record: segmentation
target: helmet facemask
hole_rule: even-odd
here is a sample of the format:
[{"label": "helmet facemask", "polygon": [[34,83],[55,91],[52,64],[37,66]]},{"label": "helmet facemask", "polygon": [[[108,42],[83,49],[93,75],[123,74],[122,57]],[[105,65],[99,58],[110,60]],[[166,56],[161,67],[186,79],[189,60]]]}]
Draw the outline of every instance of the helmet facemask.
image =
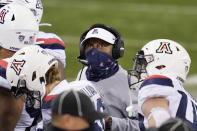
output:
[{"label": "helmet facemask", "polygon": [[[134,56],[133,60],[134,62],[132,70],[128,70],[128,74],[129,86],[131,86],[138,83],[143,81],[147,76],[147,73],[146,68],[149,63],[153,61],[154,61],[154,59],[153,55],[144,55],[144,51],[140,50],[142,51],[138,51],[138,53]],[[138,78],[138,82],[132,83],[131,80],[131,76],[134,76]]]},{"label": "helmet facemask", "polygon": [[41,95],[40,91],[31,91],[27,88],[26,81],[25,79],[19,79],[18,82],[17,86],[13,86],[11,87],[11,91],[16,98],[18,98],[22,96],[23,95],[25,95],[26,99],[25,98],[26,107],[29,108],[33,107],[35,109],[40,109],[41,107]]}]

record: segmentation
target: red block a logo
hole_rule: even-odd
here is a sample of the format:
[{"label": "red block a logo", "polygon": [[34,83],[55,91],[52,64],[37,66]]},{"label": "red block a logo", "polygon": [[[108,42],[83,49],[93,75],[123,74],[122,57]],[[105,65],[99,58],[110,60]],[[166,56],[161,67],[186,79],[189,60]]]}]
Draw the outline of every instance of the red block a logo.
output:
[{"label": "red block a logo", "polygon": [[16,75],[20,75],[21,70],[25,63],[25,60],[19,61],[18,62],[15,58],[11,65],[11,69],[12,67],[16,73]]},{"label": "red block a logo", "polygon": [[156,51],[156,53],[163,53],[172,54],[172,50],[170,48],[170,43],[166,42],[161,42],[159,47]]},{"label": "red block a logo", "polygon": [[0,12],[0,23],[3,24],[4,24],[4,20],[5,16],[8,12],[8,10],[4,9]]}]

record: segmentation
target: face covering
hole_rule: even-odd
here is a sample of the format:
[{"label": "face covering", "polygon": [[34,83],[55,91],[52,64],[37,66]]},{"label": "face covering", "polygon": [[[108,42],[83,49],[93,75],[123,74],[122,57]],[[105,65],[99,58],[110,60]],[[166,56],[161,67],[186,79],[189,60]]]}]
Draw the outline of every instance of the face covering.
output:
[{"label": "face covering", "polygon": [[86,53],[86,59],[88,62],[88,68],[86,72],[86,76],[88,80],[97,82],[104,79],[108,78],[116,73],[119,69],[118,63],[112,56],[108,54],[98,50],[94,48],[90,50]]}]

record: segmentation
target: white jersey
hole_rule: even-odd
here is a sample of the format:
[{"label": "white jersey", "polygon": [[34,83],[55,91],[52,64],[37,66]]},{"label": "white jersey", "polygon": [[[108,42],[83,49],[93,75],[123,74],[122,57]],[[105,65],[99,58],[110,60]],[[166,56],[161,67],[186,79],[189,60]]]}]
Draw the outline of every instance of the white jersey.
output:
[{"label": "white jersey", "polygon": [[138,111],[139,109],[139,122],[141,131],[143,131],[148,127],[147,120],[142,112],[141,108],[143,103],[147,100],[151,98],[158,97],[162,97],[168,100],[169,102],[169,108],[170,116],[173,117],[178,117],[188,122],[189,124],[193,129],[193,130],[197,130],[197,103],[193,97],[184,89],[182,81],[171,75],[154,75],[147,78],[142,84],[139,91],[138,102],[139,106]]},{"label": "white jersey", "polygon": [[[44,125],[47,125],[51,120],[51,103],[53,99],[56,95],[61,93],[67,90],[69,90],[71,89],[79,91],[85,94],[90,97],[91,100],[94,104],[97,111],[103,112],[103,107],[101,97],[98,93],[94,87],[90,82],[84,81],[80,81],[80,83],[75,81],[68,84],[67,83],[66,81],[61,81],[47,96],[43,101],[42,111],[43,121]],[[95,127],[97,131],[103,131],[104,129],[104,120],[96,120],[95,123]]]},{"label": "white jersey", "polygon": [[53,33],[47,33],[40,31],[39,31],[37,40],[36,41],[40,47],[41,47],[50,54],[60,61],[61,61],[61,62],[64,66],[65,68],[66,64],[66,58],[65,49],[65,45],[62,39],[55,34]]}]

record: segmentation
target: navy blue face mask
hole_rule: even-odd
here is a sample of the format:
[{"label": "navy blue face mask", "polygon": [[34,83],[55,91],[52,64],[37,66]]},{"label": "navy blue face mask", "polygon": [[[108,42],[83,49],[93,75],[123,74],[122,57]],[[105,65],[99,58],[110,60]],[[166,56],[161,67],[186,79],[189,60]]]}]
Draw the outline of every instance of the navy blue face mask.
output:
[{"label": "navy blue face mask", "polygon": [[94,48],[90,50],[86,53],[86,59],[88,62],[88,68],[86,72],[86,76],[88,80],[97,82],[98,81],[108,78],[116,73],[119,69],[118,63],[112,56],[108,54],[98,50],[95,48]]}]

